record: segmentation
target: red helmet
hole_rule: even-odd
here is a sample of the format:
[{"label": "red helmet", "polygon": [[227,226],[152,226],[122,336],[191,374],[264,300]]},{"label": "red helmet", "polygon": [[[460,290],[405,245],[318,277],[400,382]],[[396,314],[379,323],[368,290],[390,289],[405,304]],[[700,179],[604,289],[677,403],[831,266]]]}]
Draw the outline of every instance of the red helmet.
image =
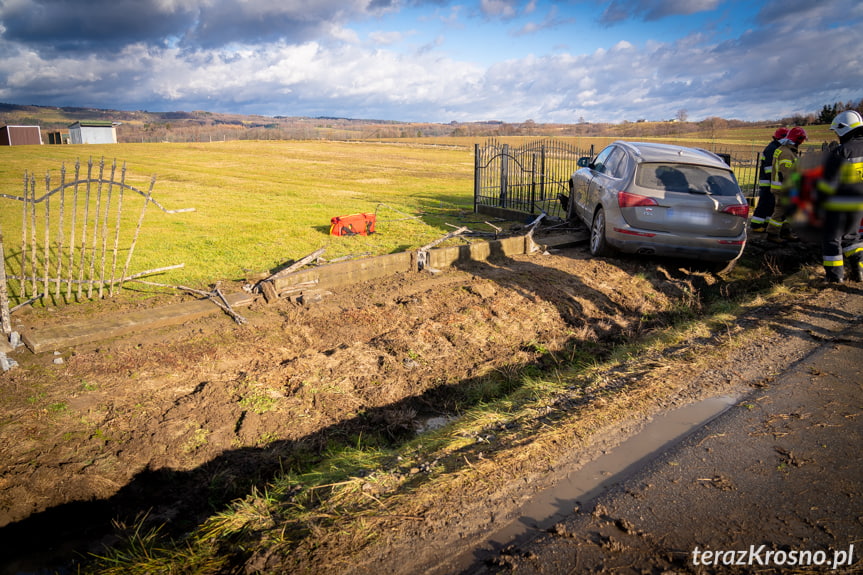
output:
[{"label": "red helmet", "polygon": [[808,137],[805,130],[800,127],[795,127],[790,130],[786,136],[786,138],[798,145],[802,144]]},{"label": "red helmet", "polygon": [[784,127],[777,128],[773,135],[773,138],[778,140],[786,137],[788,133],[788,129]]}]

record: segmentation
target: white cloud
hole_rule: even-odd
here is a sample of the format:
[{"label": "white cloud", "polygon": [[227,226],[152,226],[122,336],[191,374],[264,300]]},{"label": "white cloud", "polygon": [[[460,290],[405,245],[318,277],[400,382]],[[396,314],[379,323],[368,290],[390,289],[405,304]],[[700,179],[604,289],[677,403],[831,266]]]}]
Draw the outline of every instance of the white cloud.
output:
[{"label": "white cloud", "polygon": [[613,24],[632,19],[654,21],[677,15],[687,15],[714,10],[720,5],[720,0],[611,0],[606,7],[600,19],[604,24]]},{"label": "white cloud", "polygon": [[517,0],[480,0],[480,9],[482,13],[489,17],[501,18],[505,19],[512,18],[517,14]]},{"label": "white cloud", "polygon": [[369,34],[369,38],[375,45],[390,45],[398,43],[403,39],[404,35],[402,32],[396,31],[376,31]]}]

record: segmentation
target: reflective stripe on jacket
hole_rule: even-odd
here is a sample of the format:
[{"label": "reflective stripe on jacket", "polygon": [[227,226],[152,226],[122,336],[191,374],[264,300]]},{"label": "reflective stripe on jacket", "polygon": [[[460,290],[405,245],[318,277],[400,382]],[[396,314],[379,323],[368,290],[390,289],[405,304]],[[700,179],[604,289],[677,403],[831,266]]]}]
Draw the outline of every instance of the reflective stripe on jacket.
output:
[{"label": "reflective stripe on jacket", "polygon": [[[775,151],[773,158],[771,180],[771,190],[775,192],[779,192],[789,185],[796,166],[798,154],[797,148],[792,145],[782,143]],[[782,140],[783,143],[788,140]]]},{"label": "reflective stripe on jacket", "polygon": [[846,142],[835,149],[828,157],[825,163],[823,174],[817,185],[821,203],[826,210],[848,212],[863,211],[863,134]]},{"label": "reflective stripe on jacket", "polygon": [[758,185],[762,187],[767,187],[771,186],[771,179],[773,158],[775,150],[780,146],[779,140],[774,139],[767,145],[761,153],[759,158],[760,164]]}]

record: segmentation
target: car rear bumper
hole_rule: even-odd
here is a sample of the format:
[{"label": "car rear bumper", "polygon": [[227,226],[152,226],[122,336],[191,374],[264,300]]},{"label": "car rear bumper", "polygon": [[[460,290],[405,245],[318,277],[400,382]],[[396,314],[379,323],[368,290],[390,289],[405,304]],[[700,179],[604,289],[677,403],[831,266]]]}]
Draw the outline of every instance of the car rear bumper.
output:
[{"label": "car rear bumper", "polygon": [[659,232],[648,232],[629,227],[610,227],[606,232],[606,239],[611,246],[625,253],[667,256],[697,259],[714,262],[730,261],[736,259],[742,254],[746,240],[746,230],[736,237],[684,236]]}]

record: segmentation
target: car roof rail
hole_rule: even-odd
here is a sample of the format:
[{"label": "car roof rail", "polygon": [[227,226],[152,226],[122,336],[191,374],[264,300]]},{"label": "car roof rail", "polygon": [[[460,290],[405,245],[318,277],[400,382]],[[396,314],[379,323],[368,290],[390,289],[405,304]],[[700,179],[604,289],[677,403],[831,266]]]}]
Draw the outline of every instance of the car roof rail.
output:
[{"label": "car roof rail", "polygon": [[614,144],[619,145],[628,149],[633,154],[641,158],[641,150],[635,145],[631,142],[620,140],[614,141]]}]

